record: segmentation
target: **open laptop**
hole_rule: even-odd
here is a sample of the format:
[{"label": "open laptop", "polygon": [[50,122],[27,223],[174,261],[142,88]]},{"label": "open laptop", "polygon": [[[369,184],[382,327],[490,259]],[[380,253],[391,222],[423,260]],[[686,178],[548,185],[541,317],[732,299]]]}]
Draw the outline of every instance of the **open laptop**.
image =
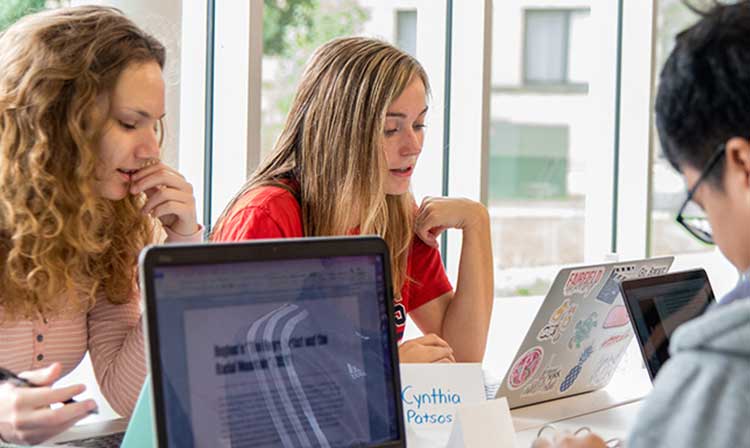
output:
[{"label": "open laptop", "polygon": [[669,358],[669,340],[676,328],[687,321],[699,316],[716,301],[706,273],[703,269],[690,270],[647,278],[628,280],[621,283],[620,287],[626,308],[650,377],[653,381],[661,367]]},{"label": "open laptop", "polygon": [[[368,237],[260,241],[232,244],[171,245],[150,247],[141,255],[141,282],[146,308],[146,329],[152,376],[142,392],[121,446],[128,448],[152,446],[156,437],[159,447],[355,446],[362,447],[405,447],[396,340],[392,320],[392,290],[387,246],[380,238]],[[77,426],[54,440],[77,446],[120,446],[117,434],[88,438],[94,433],[123,432],[124,418],[113,422]]]},{"label": "open laptop", "polygon": [[174,245],[150,247],[141,255],[141,283],[145,294],[147,338],[149,349],[156,433],[159,447],[355,446],[362,447],[402,447],[405,443],[396,342],[392,318],[392,292],[387,245],[374,236],[264,241],[230,244]]},{"label": "open laptop", "polygon": [[511,409],[600,389],[608,384],[633,335],[619,289],[619,283],[627,279],[647,277],[667,273],[673,261],[673,257],[658,258],[565,268],[558,273],[544,300],[495,396],[506,397]]}]

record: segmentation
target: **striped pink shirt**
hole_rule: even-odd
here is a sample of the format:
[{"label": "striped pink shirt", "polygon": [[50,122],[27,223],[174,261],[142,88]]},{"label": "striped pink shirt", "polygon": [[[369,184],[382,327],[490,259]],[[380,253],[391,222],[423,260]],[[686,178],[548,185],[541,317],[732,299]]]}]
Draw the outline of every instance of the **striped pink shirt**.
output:
[{"label": "striped pink shirt", "polygon": [[[129,416],[133,409],[147,372],[144,350],[144,338],[138,290],[133,290],[134,300],[122,305],[114,305],[102,296],[98,297],[95,306],[87,313],[70,318],[45,320],[41,318],[31,321],[4,322],[2,305],[0,308],[0,365],[15,372],[44,368],[54,362],[61,362],[63,375],[73,370],[80,362],[88,349],[92,361],[94,372],[102,392],[115,412],[123,416]],[[167,242],[200,242],[203,228],[191,236],[183,236],[167,231]]]}]

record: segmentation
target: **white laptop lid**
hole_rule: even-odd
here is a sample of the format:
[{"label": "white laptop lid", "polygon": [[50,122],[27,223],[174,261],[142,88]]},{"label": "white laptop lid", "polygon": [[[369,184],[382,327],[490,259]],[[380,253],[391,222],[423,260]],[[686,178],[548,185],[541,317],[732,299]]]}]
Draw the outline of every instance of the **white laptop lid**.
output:
[{"label": "white laptop lid", "polygon": [[619,282],[628,279],[647,277],[667,273],[675,257],[659,258],[565,268],[560,271],[551,286],[512,363],[501,384],[496,397],[507,397],[510,407],[515,408],[538,403],[598,389],[608,384],[633,335],[619,289]]}]

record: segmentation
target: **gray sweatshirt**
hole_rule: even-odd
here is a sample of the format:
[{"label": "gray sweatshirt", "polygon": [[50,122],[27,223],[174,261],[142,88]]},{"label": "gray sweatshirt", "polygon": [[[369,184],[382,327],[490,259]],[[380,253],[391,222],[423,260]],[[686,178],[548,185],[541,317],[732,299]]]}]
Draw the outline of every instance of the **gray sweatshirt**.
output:
[{"label": "gray sweatshirt", "polygon": [[[750,299],[745,298],[715,308],[699,318],[685,324],[676,330],[670,342],[670,359],[659,372],[653,390],[643,405],[628,440],[627,448],[681,447],[750,447]],[[741,283],[737,289],[747,287]]]}]

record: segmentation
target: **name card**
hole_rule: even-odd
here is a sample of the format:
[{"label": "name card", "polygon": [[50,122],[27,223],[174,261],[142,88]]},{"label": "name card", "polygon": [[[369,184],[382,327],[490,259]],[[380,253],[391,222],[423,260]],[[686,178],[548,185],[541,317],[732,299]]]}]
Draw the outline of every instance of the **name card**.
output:
[{"label": "name card", "polygon": [[514,427],[506,397],[475,404],[469,404],[458,406],[452,432],[446,448],[517,448],[517,443]]},{"label": "name card", "polygon": [[409,447],[426,447],[445,446],[448,442],[456,416],[456,410],[459,405],[485,402],[484,379],[480,363],[460,363],[458,364],[401,364],[401,395],[404,415],[407,431],[407,442]]}]

